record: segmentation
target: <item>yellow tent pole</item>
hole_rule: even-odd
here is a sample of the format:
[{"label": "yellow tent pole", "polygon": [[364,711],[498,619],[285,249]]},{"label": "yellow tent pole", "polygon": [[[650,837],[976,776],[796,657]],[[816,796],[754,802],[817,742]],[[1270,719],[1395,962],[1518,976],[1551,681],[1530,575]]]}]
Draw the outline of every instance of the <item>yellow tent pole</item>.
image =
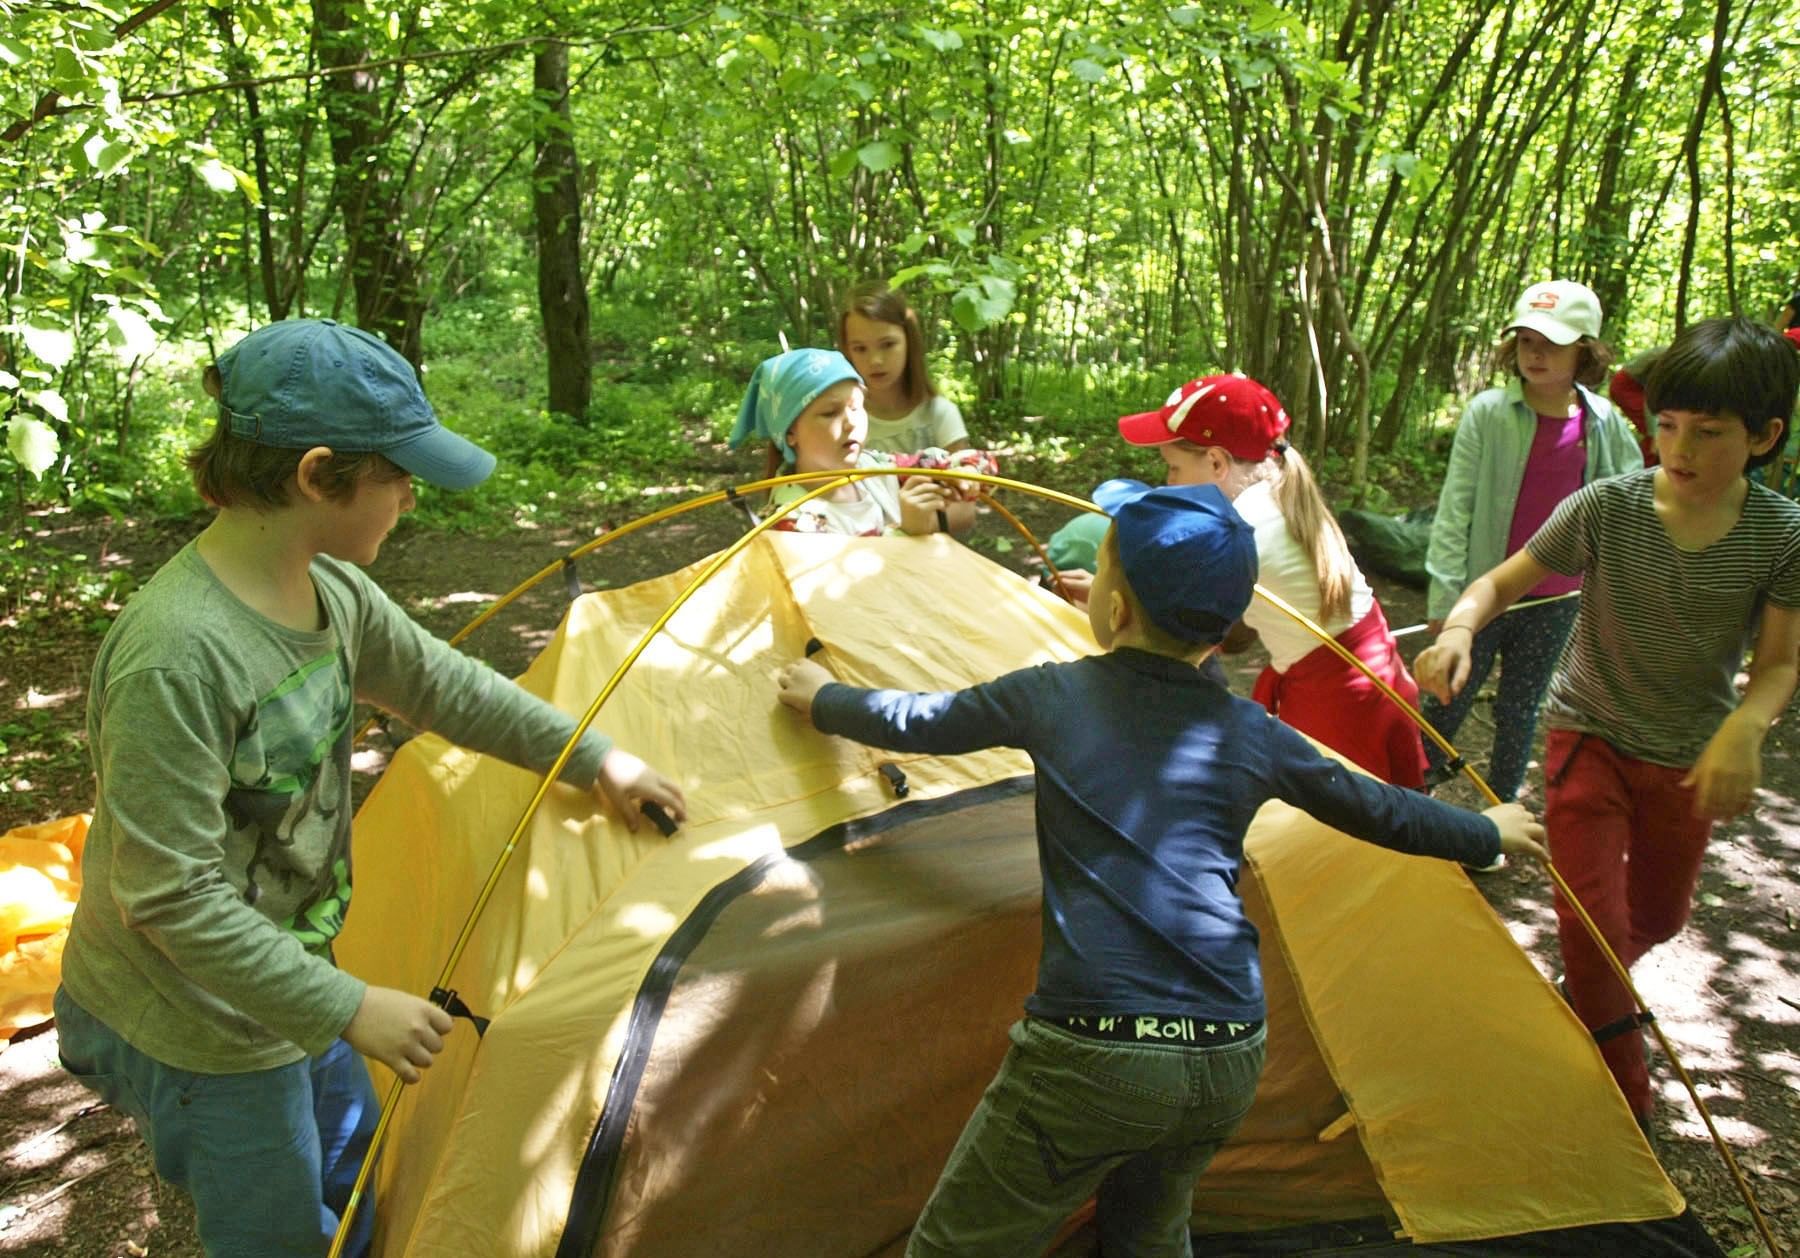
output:
[{"label": "yellow tent pole", "polygon": [[[478,896],[435,987],[444,989],[519,839],[578,742],[627,671],[676,611],[737,553],[797,507],[841,485],[875,477],[920,475],[1017,490],[1082,511],[1105,514],[1095,503],[1058,491],[996,475],[947,469],[929,471],[885,467],[788,474],[754,481],[664,508],[590,540],[525,580],[464,626],[449,642],[456,644],[564,564],[651,525],[740,495],[791,484],[822,483],[792,503],[784,504],[713,559],[641,638],[594,700],[526,808]],[[1258,583],[1254,594],[1290,617],[1367,678],[1454,761],[1492,806],[1501,802],[1491,788],[1427,719],[1331,634]],[[1782,1254],[1745,1178],[1693,1082],[1654,1016],[1647,1022],[1677,1072],[1734,1179],[1772,1258]],[[339,1258],[380,1146],[397,1105],[403,1083],[392,1085],[327,1258]],[[1651,1014],[1627,970],[1553,864],[1546,862],[1548,872],[1617,976],[1625,986],[1640,1013]],[[1018,517],[995,501],[990,491],[983,496],[1029,540],[1054,576],[1043,547]]]},{"label": "yellow tent pole", "polygon": [[[761,534],[774,526],[789,512],[847,482],[840,476],[818,486],[790,504],[785,504],[711,560],[705,568],[646,631],[619,664],[585,712],[550,768],[546,771],[494,863],[434,984],[434,991],[446,991],[475,928],[531,820],[597,714],[648,645],[682,606],[717,572]],[[328,1252],[328,1258],[341,1258],[355,1213],[365,1193],[378,1154],[397,1108],[404,1083],[397,1078],[391,1086]]]},{"label": "yellow tent pole", "polygon": [[[1629,972],[1555,866],[1547,861],[1544,865],[1558,890],[1573,908],[1580,922],[1632,999],[1637,1012],[1649,1016],[1647,1023],[1694,1103],[1715,1146],[1730,1171],[1772,1258],[1780,1258],[1781,1251],[1731,1150],[1719,1132],[1709,1110],[1658,1021],[1630,977]],[[1462,760],[1453,746],[1439,734],[1422,713],[1385,683],[1357,656],[1304,614],[1260,585],[1255,586],[1255,594],[1312,632],[1324,644],[1363,673],[1389,699],[1404,710],[1424,734],[1432,738],[1454,761]],[[1492,806],[1503,802],[1479,774],[1465,762],[1461,762],[1465,774]]]}]

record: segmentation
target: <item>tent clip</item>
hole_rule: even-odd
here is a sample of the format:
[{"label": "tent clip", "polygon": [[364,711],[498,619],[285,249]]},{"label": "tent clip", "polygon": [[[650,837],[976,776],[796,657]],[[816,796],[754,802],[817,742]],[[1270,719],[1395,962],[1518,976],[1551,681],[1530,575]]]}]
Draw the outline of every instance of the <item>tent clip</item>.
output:
[{"label": "tent clip", "polygon": [[462,1000],[455,990],[436,987],[431,990],[429,1000],[442,1008],[453,1017],[467,1018],[476,1029],[478,1037],[484,1036],[491,1020],[475,1014]]},{"label": "tent clip", "polygon": [[906,798],[910,790],[905,773],[895,764],[888,762],[878,766],[878,771],[888,782],[897,800]]},{"label": "tent clip", "polygon": [[563,576],[567,595],[570,601],[574,602],[581,597],[583,592],[575,560],[573,556],[565,556],[561,562]]},{"label": "tent clip", "polygon": [[727,486],[724,491],[728,502],[742,511],[751,527],[757,527],[761,521],[753,509],[748,499],[738,493],[735,487]]},{"label": "tent clip", "polygon": [[640,812],[653,823],[664,837],[670,837],[676,832],[677,824],[659,804],[651,800],[643,800],[639,806]]}]

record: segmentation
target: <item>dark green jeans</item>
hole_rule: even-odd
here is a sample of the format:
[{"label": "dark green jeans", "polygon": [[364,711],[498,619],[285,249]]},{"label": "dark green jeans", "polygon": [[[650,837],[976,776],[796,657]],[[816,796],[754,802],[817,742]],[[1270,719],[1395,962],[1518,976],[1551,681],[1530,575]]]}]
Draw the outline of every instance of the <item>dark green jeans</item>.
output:
[{"label": "dark green jeans", "polygon": [[907,1258],[1037,1258],[1062,1224],[1091,1196],[1097,1196],[1097,1222],[1104,1258],[1187,1258],[1192,1252],[1188,1225],[1195,1182],[1250,1109],[1264,1062],[1264,1033],[1219,1048],[1128,1044],[1081,1037],[1029,1016],[1011,1027],[1013,1046],[963,1131],[911,1237]]}]

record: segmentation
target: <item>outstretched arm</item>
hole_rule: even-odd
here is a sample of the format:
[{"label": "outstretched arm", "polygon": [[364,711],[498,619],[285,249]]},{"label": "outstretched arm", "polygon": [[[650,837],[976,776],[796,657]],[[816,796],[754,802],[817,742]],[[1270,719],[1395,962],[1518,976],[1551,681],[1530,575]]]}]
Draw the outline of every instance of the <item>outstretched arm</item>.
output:
[{"label": "outstretched arm", "polygon": [[1447,615],[1434,643],[1419,654],[1412,669],[1419,686],[1446,704],[1459,692],[1469,677],[1472,638],[1490,621],[1552,573],[1523,548],[1469,585]]},{"label": "outstretched arm", "polygon": [[932,693],[865,689],[836,683],[822,666],[803,659],[784,667],[777,676],[780,702],[809,718],[820,732],[843,736],[865,744],[892,750],[939,754],[958,754],[999,746],[1027,747],[1031,703],[1019,673],[964,690]]}]

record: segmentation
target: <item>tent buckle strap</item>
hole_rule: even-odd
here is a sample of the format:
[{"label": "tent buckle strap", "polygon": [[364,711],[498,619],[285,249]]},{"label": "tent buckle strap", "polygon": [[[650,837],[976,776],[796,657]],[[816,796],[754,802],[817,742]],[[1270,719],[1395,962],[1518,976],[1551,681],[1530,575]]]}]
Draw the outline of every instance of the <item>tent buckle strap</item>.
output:
[{"label": "tent buckle strap", "polygon": [[728,503],[742,511],[751,527],[755,527],[760,524],[760,520],[747,498],[739,494],[735,487],[727,486],[724,491]]},{"label": "tent buckle strap", "polygon": [[460,997],[456,991],[435,986],[429,996],[430,1001],[442,1008],[453,1017],[466,1018],[472,1023],[479,1037],[483,1037],[490,1023],[490,1019],[475,1014]]},{"label": "tent buckle strap", "polygon": [[911,790],[905,774],[897,765],[888,761],[878,766],[878,771],[888,782],[896,799],[905,799]]},{"label": "tent buckle strap", "polygon": [[639,809],[643,816],[652,822],[664,837],[670,837],[676,832],[677,824],[659,804],[652,800],[645,800],[639,803]]},{"label": "tent buckle strap", "polygon": [[561,562],[562,571],[566,592],[569,599],[572,603],[580,598],[583,592],[575,560],[572,556],[565,556]]},{"label": "tent buckle strap", "polygon": [[1656,1021],[1655,1014],[1645,1009],[1623,1017],[1594,1029],[1589,1033],[1597,1045],[1648,1025]]}]

